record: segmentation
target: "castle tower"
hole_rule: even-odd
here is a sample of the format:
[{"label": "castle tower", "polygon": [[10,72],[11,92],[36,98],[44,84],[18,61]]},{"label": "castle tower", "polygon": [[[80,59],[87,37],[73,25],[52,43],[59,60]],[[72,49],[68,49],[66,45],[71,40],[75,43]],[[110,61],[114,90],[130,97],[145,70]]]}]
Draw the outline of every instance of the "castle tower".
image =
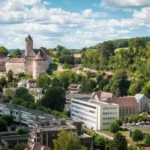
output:
[{"label": "castle tower", "polygon": [[25,56],[29,56],[31,52],[32,55],[33,49],[33,41],[30,35],[28,35],[25,40]]},{"label": "castle tower", "polygon": [[46,72],[45,64],[45,60],[42,56],[42,52],[40,50],[33,61],[33,79],[35,79],[40,75]]}]

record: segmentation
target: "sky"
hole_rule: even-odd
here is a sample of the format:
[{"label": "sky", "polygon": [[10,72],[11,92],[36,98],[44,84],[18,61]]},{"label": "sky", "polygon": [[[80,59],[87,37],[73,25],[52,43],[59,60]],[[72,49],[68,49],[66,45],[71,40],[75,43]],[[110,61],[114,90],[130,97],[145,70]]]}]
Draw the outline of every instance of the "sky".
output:
[{"label": "sky", "polygon": [[4,46],[9,49],[13,49],[17,48],[24,49],[25,39],[29,33],[33,39],[34,43],[34,48],[44,47],[49,48],[53,48],[58,45],[62,45],[70,49],[87,47],[92,46],[104,41],[116,39],[125,38],[148,36],[150,35],[150,0],[0,0],[0,46]]}]

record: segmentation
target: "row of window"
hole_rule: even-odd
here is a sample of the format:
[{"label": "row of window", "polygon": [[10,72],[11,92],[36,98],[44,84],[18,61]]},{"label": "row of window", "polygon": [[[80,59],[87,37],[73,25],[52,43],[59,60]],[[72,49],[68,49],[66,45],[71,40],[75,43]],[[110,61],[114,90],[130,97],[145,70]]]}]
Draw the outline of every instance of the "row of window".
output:
[{"label": "row of window", "polygon": [[112,114],[117,114],[117,112],[103,112],[103,115]]},{"label": "row of window", "polygon": [[107,118],[103,118],[103,120],[112,120],[113,118],[113,120],[118,118],[116,117],[109,117]]},{"label": "row of window", "polygon": [[103,110],[106,110],[109,109],[107,110],[112,109],[117,109],[117,107],[103,107]]},{"label": "row of window", "polygon": [[109,125],[111,123],[107,122],[109,123],[103,123],[103,125]]}]

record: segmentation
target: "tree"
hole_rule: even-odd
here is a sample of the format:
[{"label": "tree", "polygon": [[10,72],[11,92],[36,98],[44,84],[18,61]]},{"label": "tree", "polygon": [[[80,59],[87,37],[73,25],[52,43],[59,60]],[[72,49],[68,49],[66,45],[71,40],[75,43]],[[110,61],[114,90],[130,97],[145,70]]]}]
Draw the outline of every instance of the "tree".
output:
[{"label": "tree", "polygon": [[58,139],[54,140],[54,150],[86,150],[86,148],[81,145],[80,142],[79,138],[73,133],[70,131],[61,131],[59,134]]},{"label": "tree", "polygon": [[137,146],[138,145],[138,141],[142,141],[144,139],[143,132],[141,130],[137,129],[135,129],[134,131],[133,129],[132,136],[132,140],[136,142],[137,142]]},{"label": "tree", "polygon": [[146,134],[145,137],[145,141],[144,139],[145,146],[150,146],[150,134]]},{"label": "tree", "polygon": [[119,127],[118,123],[116,122],[112,122],[110,125],[110,129],[109,127],[110,132],[114,133],[118,132],[120,128]]},{"label": "tree", "polygon": [[1,118],[0,119],[0,131],[7,131],[7,125],[8,125],[6,121]]},{"label": "tree", "polygon": [[23,130],[25,129],[19,128],[17,131],[18,134],[23,135],[27,133]]},{"label": "tree", "polygon": [[8,82],[9,83],[13,81],[13,74],[12,70],[9,70],[7,74]]},{"label": "tree", "polygon": [[115,145],[116,149],[117,150],[127,150],[127,141],[125,137],[126,136],[124,136],[119,132],[117,132],[114,137],[113,141]]},{"label": "tree", "polygon": [[116,121],[120,127],[121,125],[122,127],[123,122],[122,119],[117,119]]},{"label": "tree", "polygon": [[21,87],[17,89],[14,95],[13,100],[15,99],[19,99],[23,101],[28,101],[33,102],[34,100],[33,96],[29,94],[28,90],[26,88],[22,87]]},{"label": "tree", "polygon": [[51,80],[49,76],[46,74],[44,74],[38,77],[36,83],[37,81],[37,86],[41,88],[46,88],[51,84]]},{"label": "tree", "polygon": [[11,54],[12,57],[17,57],[22,55],[21,51],[19,50],[21,49],[17,49],[11,52]]},{"label": "tree", "polygon": [[46,92],[40,102],[41,102],[41,105],[48,108],[51,108],[52,110],[63,111],[65,102],[65,90],[60,87],[49,87],[46,91]]},{"label": "tree", "polygon": [[6,81],[5,77],[1,77],[0,80],[0,84],[3,88],[4,87],[7,85],[7,81]]},{"label": "tree", "polygon": [[15,118],[11,115],[3,115],[1,118],[6,121],[8,125],[11,125],[13,122],[13,118]]},{"label": "tree", "polygon": [[25,145],[21,144],[17,144],[13,150],[23,150],[27,147]]},{"label": "tree", "polygon": [[104,137],[101,136],[95,133],[92,135],[93,139],[93,147],[96,148],[103,149],[101,150],[105,149],[105,145],[106,145]]},{"label": "tree", "polygon": [[0,54],[1,54],[7,55],[8,53],[8,49],[7,51],[6,47],[2,46],[0,46]]}]

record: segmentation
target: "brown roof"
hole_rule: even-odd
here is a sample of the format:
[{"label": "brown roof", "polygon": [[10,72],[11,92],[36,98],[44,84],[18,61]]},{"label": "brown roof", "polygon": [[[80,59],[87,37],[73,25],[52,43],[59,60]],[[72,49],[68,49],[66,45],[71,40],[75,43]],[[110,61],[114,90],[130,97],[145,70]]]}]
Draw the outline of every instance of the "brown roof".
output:
[{"label": "brown roof", "polygon": [[39,144],[34,144],[30,146],[25,149],[26,150],[50,150],[47,146],[43,146]]},{"label": "brown roof", "polygon": [[79,90],[81,86],[80,84],[69,84],[71,85],[67,88],[70,90]]},{"label": "brown roof", "polygon": [[30,35],[28,35],[25,40],[27,41],[28,40],[32,40],[33,41]]},{"label": "brown roof", "polygon": [[138,107],[138,104],[136,100],[133,96],[128,96],[126,97],[122,97],[114,98],[108,101],[108,103],[115,103],[120,105],[118,106],[125,107]]},{"label": "brown roof", "polygon": [[115,75],[111,72],[106,72],[104,73],[108,76],[112,76]]},{"label": "brown roof", "polygon": [[11,58],[10,57],[9,62],[14,63],[24,63],[25,62],[25,58]]}]

